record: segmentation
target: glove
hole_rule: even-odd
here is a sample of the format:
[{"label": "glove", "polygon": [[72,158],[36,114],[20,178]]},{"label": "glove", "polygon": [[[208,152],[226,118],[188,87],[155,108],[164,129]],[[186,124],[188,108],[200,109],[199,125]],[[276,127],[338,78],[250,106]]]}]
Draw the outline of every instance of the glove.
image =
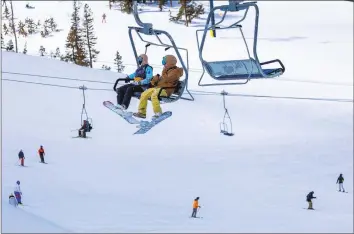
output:
[{"label": "glove", "polygon": [[130,79],[128,75],[125,79],[125,83],[129,83],[130,81]]},{"label": "glove", "polygon": [[141,85],[141,84],[140,80],[139,82],[135,81],[131,83],[134,85]]}]

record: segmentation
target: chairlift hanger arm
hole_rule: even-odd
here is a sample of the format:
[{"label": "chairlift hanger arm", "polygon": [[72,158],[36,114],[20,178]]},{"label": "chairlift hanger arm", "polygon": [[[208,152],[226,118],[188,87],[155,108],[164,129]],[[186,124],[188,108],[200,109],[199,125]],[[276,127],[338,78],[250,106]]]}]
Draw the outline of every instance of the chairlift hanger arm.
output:
[{"label": "chairlift hanger arm", "polygon": [[[174,48],[174,49],[179,60],[183,68],[185,76],[185,80],[188,80],[188,70],[184,63],[184,62],[173,39],[172,38],[167,32],[162,30],[158,30],[160,33],[166,35],[170,40],[172,44],[172,46],[166,45],[160,45],[152,42],[147,42],[153,45],[164,47],[169,47]],[[137,64],[138,66],[138,62],[137,60],[138,56],[136,50],[136,49],[132,35],[132,29],[133,31],[134,27],[129,27],[129,35],[133,49],[134,54],[136,58]],[[183,48],[182,50],[188,51],[187,50]],[[145,42],[146,42],[148,41],[143,40]],[[138,31],[137,33],[139,34]]]},{"label": "chairlift hanger arm", "polygon": [[[136,30],[135,30],[137,34],[141,40],[142,41],[150,45],[152,45],[162,47],[166,47],[165,50],[168,50],[169,48],[173,48],[173,45],[169,45],[164,43],[160,44],[156,44],[156,43],[145,40],[141,37],[140,33]],[[179,50],[184,50],[186,53],[187,66],[187,70],[189,70],[189,59],[188,50],[185,48],[179,47],[175,47]]]}]

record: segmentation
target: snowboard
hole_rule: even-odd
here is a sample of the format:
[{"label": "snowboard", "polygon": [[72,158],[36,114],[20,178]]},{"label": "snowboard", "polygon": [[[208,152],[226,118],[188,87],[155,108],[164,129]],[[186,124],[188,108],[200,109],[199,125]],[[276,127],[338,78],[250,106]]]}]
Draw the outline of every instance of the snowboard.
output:
[{"label": "snowboard", "polygon": [[155,126],[166,119],[172,116],[172,112],[171,111],[167,111],[167,112],[162,113],[159,117],[154,119],[150,121],[141,121],[140,124],[136,127],[141,128],[133,134],[144,134],[148,132],[150,130]]},{"label": "snowboard", "polygon": [[140,121],[134,118],[132,112],[129,112],[125,111],[112,103],[113,102],[108,101],[104,101],[103,104],[106,107],[123,118],[124,119],[129,123],[132,124],[139,124],[140,122]]},{"label": "snowboard", "polygon": [[43,164],[47,164],[49,163],[43,162],[38,162]]}]

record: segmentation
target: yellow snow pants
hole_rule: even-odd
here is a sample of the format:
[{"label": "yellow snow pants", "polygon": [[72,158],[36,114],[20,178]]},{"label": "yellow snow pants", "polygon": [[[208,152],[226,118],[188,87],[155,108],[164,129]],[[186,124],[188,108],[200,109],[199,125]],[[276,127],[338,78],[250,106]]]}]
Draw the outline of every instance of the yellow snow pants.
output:
[{"label": "yellow snow pants", "polygon": [[[158,94],[159,94],[161,88],[150,88],[146,90],[141,94],[140,101],[138,109],[141,114],[146,115],[146,110],[148,102],[148,100],[151,96],[151,100],[153,108],[154,113],[160,113],[162,112],[158,98]],[[160,96],[168,96],[164,88],[161,92]]]}]

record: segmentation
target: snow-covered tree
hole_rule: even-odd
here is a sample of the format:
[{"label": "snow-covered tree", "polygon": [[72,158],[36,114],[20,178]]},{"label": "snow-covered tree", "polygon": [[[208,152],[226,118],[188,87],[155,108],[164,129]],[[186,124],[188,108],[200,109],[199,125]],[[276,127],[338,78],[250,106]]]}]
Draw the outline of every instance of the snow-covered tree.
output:
[{"label": "snow-covered tree", "polygon": [[124,71],[125,66],[123,66],[122,57],[119,52],[118,50],[116,53],[115,60],[114,58],[115,63],[114,63],[116,66],[117,72],[119,72],[119,73]]},{"label": "snow-covered tree", "polygon": [[88,50],[89,64],[92,69],[92,63],[96,61],[99,51],[95,49],[95,45],[97,44],[97,37],[95,37],[94,31],[93,20],[94,22],[93,15],[93,14],[88,4],[85,4],[84,7],[83,27],[83,31],[85,38],[85,46],[86,44]]}]

